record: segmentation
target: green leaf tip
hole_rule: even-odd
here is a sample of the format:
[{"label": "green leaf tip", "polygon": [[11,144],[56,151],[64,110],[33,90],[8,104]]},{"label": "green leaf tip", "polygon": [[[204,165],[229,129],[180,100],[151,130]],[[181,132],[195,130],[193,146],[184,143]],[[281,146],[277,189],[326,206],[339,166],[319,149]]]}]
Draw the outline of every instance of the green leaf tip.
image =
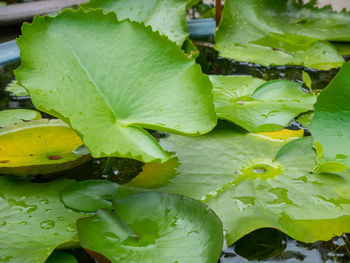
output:
[{"label": "green leaf tip", "polygon": [[55,17],[43,16],[36,16],[32,24],[23,25],[23,33],[18,42],[21,52],[22,65],[15,73],[18,80],[29,92],[34,105],[39,109],[65,121],[80,135],[86,146],[94,157],[122,157],[135,159],[145,162],[164,162],[170,158],[151,135],[142,128],[182,134],[197,135],[206,133],[214,128],[217,123],[211,91],[211,84],[207,76],[203,74],[199,66],[191,59],[174,43],[165,36],[161,36],[142,24],[126,20],[119,22],[113,12],[103,14],[102,9],[84,11],[81,7],[77,11],[66,9]]}]

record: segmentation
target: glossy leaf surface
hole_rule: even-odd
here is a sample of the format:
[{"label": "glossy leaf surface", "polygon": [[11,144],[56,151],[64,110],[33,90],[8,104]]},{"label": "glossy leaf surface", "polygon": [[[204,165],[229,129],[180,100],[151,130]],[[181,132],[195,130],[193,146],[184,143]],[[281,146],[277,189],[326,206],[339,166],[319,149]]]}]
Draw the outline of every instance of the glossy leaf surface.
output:
[{"label": "glossy leaf surface", "polygon": [[216,48],[223,57],[228,57],[240,61],[247,61],[265,65],[300,65],[313,68],[325,70],[332,68],[341,66],[344,60],[335,47],[326,41],[350,41],[350,14],[345,12],[338,13],[333,11],[330,7],[321,9],[314,7],[315,1],[305,5],[301,4],[297,4],[295,0],[229,0],[225,2],[225,7],[222,20],[216,35]]},{"label": "glossy leaf surface", "polygon": [[8,126],[17,123],[17,122],[28,121],[41,118],[41,114],[38,112],[33,110],[23,109],[7,109],[9,110],[4,110],[0,111],[0,128]]},{"label": "glossy leaf surface", "polygon": [[213,85],[214,100],[217,114],[219,118],[231,121],[249,131],[255,132],[272,131],[279,130],[288,125],[292,119],[301,113],[313,109],[313,105],[317,98],[311,94],[305,93],[301,88],[301,84],[294,82],[283,80],[272,81],[266,82],[263,80],[246,76],[227,76],[211,75],[210,79]]},{"label": "glossy leaf surface", "polygon": [[223,243],[222,225],[219,219],[209,208],[194,200],[181,196],[162,193],[149,192],[136,194],[114,202],[114,207],[117,214],[109,210],[99,210],[95,216],[79,220],[77,226],[81,245],[93,255],[100,254],[107,258],[113,263],[132,262],[136,263],[169,262],[170,258],[172,262],[185,263],[216,263],[220,255]]},{"label": "glossy leaf surface", "polygon": [[61,193],[61,199],[64,204],[68,207],[79,211],[94,212],[98,210],[103,208],[108,209],[112,209],[112,200],[115,196],[118,188],[118,184],[109,181],[95,180],[85,180],[71,185]]},{"label": "glossy leaf surface", "polygon": [[0,129],[0,174],[28,175],[45,174],[61,171],[75,167],[87,161],[91,158],[88,152],[82,152],[76,151],[76,148],[82,145],[82,141],[69,126],[59,120],[54,120],[42,119],[29,122],[16,123],[18,124]]},{"label": "glossy leaf surface", "polygon": [[350,186],[350,174],[309,174],[316,162],[316,157],[310,137],[294,140],[288,143],[253,134],[238,132],[233,126],[222,122],[214,131],[209,134],[199,137],[172,136],[161,141],[162,146],[167,150],[176,154],[179,166],[168,173],[167,181],[162,177],[163,186],[153,186],[148,183],[152,180],[157,182],[157,168],[145,165],[143,172],[131,181],[130,186],[186,195],[202,201],[214,210],[223,222],[228,246],[233,243],[251,231],[265,227],[276,228],[296,239],[305,242],[313,242],[319,240],[328,240],[335,235],[350,231],[350,194],[348,190]]},{"label": "glossy leaf surface", "polygon": [[165,162],[169,157],[154,139],[141,127],[171,132],[196,135],[208,132],[216,125],[216,119],[211,91],[211,84],[206,75],[202,74],[200,67],[181,50],[176,44],[141,24],[128,21],[119,22],[113,12],[104,15],[100,9],[86,12],[81,9],[77,11],[66,10],[54,17],[36,17],[31,25],[25,24],[22,29],[23,33],[18,42],[21,52],[21,68],[15,72],[18,81],[28,89],[34,105],[39,109],[59,118],[70,124],[82,138],[86,146],[94,157],[102,157],[111,156],[137,159],[144,162],[157,161]]},{"label": "glossy leaf surface", "polygon": [[323,147],[323,156],[326,161],[335,161],[342,162],[350,168],[350,103],[350,62],[344,64],[344,65],[340,71],[330,83],[320,94],[314,107],[315,109],[315,114],[310,125],[310,129],[313,136]]},{"label": "glossy leaf surface", "polygon": [[69,180],[62,180],[45,183],[32,183],[22,180],[15,180],[4,177],[0,177],[0,220],[1,224],[0,237],[0,261],[12,263],[44,263],[54,249],[59,246],[70,247],[77,244],[75,221],[79,218],[88,214],[79,213],[65,208],[60,201],[59,193],[65,188],[75,181]]},{"label": "glossy leaf surface", "polygon": [[123,20],[128,19],[139,22],[143,22],[147,25],[151,26],[154,31],[159,31],[159,33],[164,35],[179,45],[183,43],[189,34],[186,22],[186,8],[192,6],[199,1],[193,0],[148,0],[144,1],[134,0],[92,0],[88,3],[82,6],[87,9],[92,8],[102,8],[106,12],[114,11],[116,14],[119,20]]}]

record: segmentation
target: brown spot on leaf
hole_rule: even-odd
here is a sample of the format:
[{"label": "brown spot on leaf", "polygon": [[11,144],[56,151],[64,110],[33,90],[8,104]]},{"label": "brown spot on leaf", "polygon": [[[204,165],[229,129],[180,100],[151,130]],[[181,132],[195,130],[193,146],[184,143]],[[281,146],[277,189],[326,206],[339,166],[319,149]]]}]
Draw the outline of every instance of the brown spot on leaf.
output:
[{"label": "brown spot on leaf", "polygon": [[62,157],[58,155],[52,155],[47,157],[49,158],[47,159],[52,160],[58,160],[62,159]]},{"label": "brown spot on leaf", "polygon": [[0,163],[9,163],[11,161],[9,160],[0,160]]}]

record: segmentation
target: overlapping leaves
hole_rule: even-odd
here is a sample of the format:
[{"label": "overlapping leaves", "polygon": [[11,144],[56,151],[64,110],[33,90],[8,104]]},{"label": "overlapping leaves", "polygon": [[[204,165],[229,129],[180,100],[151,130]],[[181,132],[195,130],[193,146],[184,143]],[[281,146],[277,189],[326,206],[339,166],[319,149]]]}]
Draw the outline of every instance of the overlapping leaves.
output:
[{"label": "overlapping leaves", "polygon": [[38,184],[20,180],[15,180],[0,176],[0,219],[1,224],[0,233],[0,261],[3,262],[15,263],[19,262],[24,263],[41,263],[45,261],[54,249],[59,246],[66,247],[73,247],[77,245],[76,230],[75,223],[78,218],[89,215],[73,211],[64,207],[61,203],[59,193],[75,181],[69,180],[61,180],[53,182]]},{"label": "overlapping leaves", "polygon": [[[350,194],[348,190],[350,186],[350,176],[346,174],[319,174],[315,175],[310,173],[316,162],[316,155],[312,145],[312,138],[305,138],[292,141],[287,144],[285,142],[238,131],[233,126],[223,123],[209,134],[196,138],[173,135],[161,141],[162,146],[168,151],[176,153],[178,160],[178,165],[165,174],[160,172],[162,185],[153,185],[152,182],[157,181],[159,174],[156,166],[150,167],[146,165],[143,172],[132,181],[129,186],[187,195],[202,201],[214,210],[223,222],[227,243],[231,244],[246,234],[258,228],[270,227],[279,229],[296,239],[306,242],[313,242],[317,240],[327,240],[336,235],[350,231]],[[169,165],[165,163],[161,167]]]},{"label": "overlapping leaves", "polygon": [[147,25],[150,25],[154,31],[158,31],[162,34],[167,36],[171,40],[181,46],[189,34],[188,31],[186,21],[186,8],[193,6],[199,0],[149,0],[145,1],[133,0],[92,0],[88,3],[82,6],[87,9],[92,8],[101,8],[106,12],[112,11],[115,12],[119,20],[129,19],[134,21],[143,22]]},{"label": "overlapping leaves", "polygon": [[223,57],[227,57],[241,61],[247,61],[265,65],[300,65],[313,68],[325,70],[332,68],[341,66],[344,60],[335,47],[326,41],[335,41],[350,42],[349,31],[350,33],[350,14],[344,11],[339,13],[333,11],[329,6],[322,9],[315,8],[315,0],[305,5],[294,0],[248,0],[244,1],[236,0],[229,0],[225,2],[225,8],[222,20],[216,35],[216,49],[220,52]]},{"label": "overlapping leaves", "polygon": [[312,110],[317,97],[312,94],[303,92],[299,83],[283,80],[272,81],[266,82],[263,80],[246,76],[229,76],[211,75],[210,79],[213,85],[213,90],[215,106],[218,117],[232,122],[240,126],[249,131],[255,132],[272,131],[279,130],[289,125],[290,121],[301,113]]},{"label": "overlapping leaves", "polygon": [[21,52],[22,67],[15,72],[17,79],[29,92],[35,106],[39,109],[64,120],[80,135],[94,157],[115,156],[137,159],[145,162],[156,161],[166,161],[168,156],[154,139],[141,127],[179,133],[195,135],[208,132],[215,126],[216,122],[210,82],[193,59],[188,58],[175,44],[141,24],[128,21],[119,22],[114,13],[103,14],[101,10],[93,10],[86,12],[81,9],[77,11],[66,10],[55,17],[36,17],[31,25],[25,24],[22,29],[23,34],[18,41]]}]

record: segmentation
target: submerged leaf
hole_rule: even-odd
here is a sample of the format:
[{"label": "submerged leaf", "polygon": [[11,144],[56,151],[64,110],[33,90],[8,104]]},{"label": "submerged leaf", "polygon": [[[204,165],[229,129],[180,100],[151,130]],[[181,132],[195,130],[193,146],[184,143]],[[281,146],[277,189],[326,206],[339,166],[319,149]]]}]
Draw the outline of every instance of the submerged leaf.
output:
[{"label": "submerged leaf", "polygon": [[227,0],[225,4],[222,21],[216,34],[216,49],[220,52],[221,56],[230,58],[241,61],[247,61],[265,65],[300,65],[313,68],[325,70],[332,68],[341,66],[344,60],[333,45],[326,41],[346,41],[350,42],[350,13],[345,12],[337,13],[328,8],[319,9],[313,6],[314,2],[307,5],[299,4],[294,0]]},{"label": "submerged leaf", "polygon": [[19,122],[32,120],[39,119],[41,118],[41,114],[38,112],[34,110],[24,109],[7,109],[9,110],[4,110],[0,111],[0,128],[8,126]]},{"label": "submerged leaf", "polygon": [[333,161],[342,162],[350,168],[350,102],[350,62],[346,62],[340,71],[325,89],[320,94],[314,107],[315,109],[315,115],[310,125],[310,129],[313,136],[323,147],[323,156],[326,161]]},{"label": "submerged leaf", "polygon": [[89,153],[74,151],[77,147],[81,146],[82,141],[68,125],[59,120],[52,120],[43,119],[20,123],[0,129],[0,174],[29,175],[45,174],[57,172],[72,168],[86,162],[91,159]]},{"label": "submerged leaf", "polygon": [[29,95],[28,91],[24,88],[15,80],[12,80],[8,86],[7,86],[5,90],[13,95],[18,96],[27,96]]},{"label": "submerged leaf", "polygon": [[189,34],[186,22],[186,7],[188,8],[196,4],[199,0],[154,0],[143,1],[135,0],[92,0],[88,3],[81,6],[87,9],[92,8],[102,8],[106,12],[114,11],[116,14],[119,20],[123,20],[128,19],[139,22],[143,22],[147,25],[150,25],[154,31],[158,31],[162,34],[167,36],[171,40],[181,46]]},{"label": "submerged leaf", "polygon": [[120,23],[113,12],[104,15],[100,9],[87,12],[81,10],[75,11],[67,9],[55,17],[35,17],[32,25],[26,24],[22,27],[23,33],[18,42],[21,52],[21,68],[15,72],[17,79],[28,89],[34,105],[39,109],[59,118],[70,124],[82,138],[86,146],[94,157],[123,157],[135,159],[145,162],[158,161],[165,162],[169,157],[153,137],[141,128],[146,128],[169,132],[196,135],[208,132],[216,125],[216,118],[211,91],[211,84],[206,75],[202,74],[200,67],[191,59],[174,43],[154,32],[149,27],[126,20]]},{"label": "submerged leaf", "polygon": [[135,194],[124,199],[115,201],[114,206],[116,213],[108,210],[101,210],[93,217],[81,219],[77,223],[78,232],[81,246],[94,256],[102,255],[107,258],[113,263],[122,263],[126,262],[141,263],[166,262],[197,263],[216,263],[220,255],[223,243],[222,224],[216,215],[208,208],[202,204],[192,199],[181,196],[162,193],[149,192]]},{"label": "submerged leaf", "polygon": [[292,119],[301,113],[312,109],[317,98],[311,94],[303,92],[299,83],[283,80],[272,81],[266,82],[263,80],[246,76],[225,76],[213,75],[209,77],[214,87],[213,92],[217,116],[222,119],[228,120],[240,126],[249,131],[256,132],[272,131],[279,130],[288,125]]},{"label": "submerged leaf", "polygon": [[[309,174],[316,162],[316,155],[312,145],[312,138],[308,137],[292,141],[288,143],[253,134],[240,132],[227,123],[221,123],[215,130],[206,135],[198,137],[190,137],[171,135],[168,139],[161,139],[161,145],[170,152],[174,152],[178,160],[178,166],[168,176],[168,180],[164,182],[162,186],[147,186],[147,182],[158,179],[157,167],[153,166],[151,172],[146,164],[143,172],[126,185],[140,188],[186,195],[202,201],[214,210],[223,222],[228,246],[233,243],[251,231],[261,228],[267,227],[279,229],[295,239],[305,242],[313,242],[319,240],[328,240],[335,235],[339,235],[350,231],[350,194],[348,190],[350,186],[350,174]],[[120,192],[121,197],[126,195],[124,188],[124,193]],[[163,167],[168,163],[157,166]]]},{"label": "submerged leaf", "polygon": [[15,180],[4,177],[0,177],[0,222],[1,226],[0,237],[0,261],[12,263],[44,263],[54,249],[59,246],[64,247],[72,247],[78,244],[75,222],[79,218],[86,216],[87,214],[80,213],[67,209],[61,204],[59,194],[63,190],[75,181],[69,180],[60,180],[47,183],[31,183],[24,180]]}]

